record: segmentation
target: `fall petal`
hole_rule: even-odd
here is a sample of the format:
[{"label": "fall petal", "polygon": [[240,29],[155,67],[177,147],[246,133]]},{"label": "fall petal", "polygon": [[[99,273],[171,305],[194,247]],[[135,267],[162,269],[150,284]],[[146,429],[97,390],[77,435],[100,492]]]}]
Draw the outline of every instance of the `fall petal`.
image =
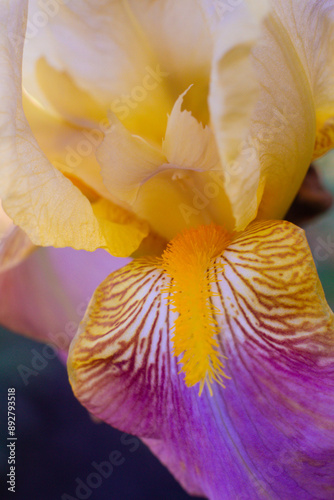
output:
[{"label": "fall petal", "polygon": [[156,258],[135,261],[110,276],[97,288],[85,317],[71,346],[68,367],[74,393],[90,412],[114,426],[143,438],[189,492],[207,496],[211,499],[296,498],[329,499],[333,497],[334,415],[333,395],[334,345],[334,319],[325,299],[303,232],[288,222],[265,222],[255,224],[235,238],[219,258],[213,261],[212,272],[217,275],[212,284],[213,304],[219,312],[215,317],[220,327],[219,344],[224,357],[225,373],[230,377],[223,388],[217,384],[212,385],[213,397],[206,387],[199,398],[197,387],[186,387],[176,358],[172,355],[171,328],[177,316],[167,304],[164,293],[168,280]]},{"label": "fall petal", "polygon": [[116,259],[101,249],[93,253],[68,249],[49,249],[39,248],[20,264],[4,270],[0,274],[0,323],[15,332],[24,334],[41,341],[54,344],[61,349],[66,350],[74,335],[92,294],[97,285],[111,271],[127,263],[129,259]]}]

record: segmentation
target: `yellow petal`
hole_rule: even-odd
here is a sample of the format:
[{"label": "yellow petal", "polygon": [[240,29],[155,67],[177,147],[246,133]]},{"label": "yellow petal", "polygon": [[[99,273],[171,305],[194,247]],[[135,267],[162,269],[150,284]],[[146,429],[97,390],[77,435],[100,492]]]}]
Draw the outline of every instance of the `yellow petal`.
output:
[{"label": "yellow petal", "polygon": [[[35,137],[51,163],[67,177],[88,199],[93,204],[93,211],[97,218],[101,232],[105,240],[104,246],[114,256],[127,256],[137,249],[141,240],[147,236],[148,229],[146,224],[137,221],[135,217],[114,203],[115,199],[107,189],[103,181],[95,154],[96,150],[104,138],[104,133],[108,133],[108,129],[103,126],[103,131],[98,126],[89,130],[73,126],[54,116],[37,106],[28,98],[24,96],[24,109]],[[98,212],[96,206],[100,207]],[[154,249],[158,245],[154,244]]]},{"label": "yellow petal", "polygon": [[[108,2],[103,5],[74,0],[65,5],[59,4],[56,16],[50,16],[47,33],[37,34],[36,38],[42,36],[37,48],[34,38],[26,47],[27,66],[31,75],[34,62],[33,51],[37,52],[39,57],[45,58],[54,69],[57,81],[61,80],[63,91],[68,84],[64,85],[64,75],[68,75],[78,88],[86,92],[105,108],[111,109],[131,132],[160,141],[164,133],[167,117],[176,98],[191,84],[195,84],[194,92],[188,96],[193,110],[207,121],[208,113],[206,100],[209,80],[212,40],[199,3],[185,0],[181,3],[175,0],[165,0],[158,2],[125,0],[117,2]],[[46,71],[43,88],[60,107],[68,107],[71,88],[67,98],[62,92],[58,95],[48,83],[53,72]],[[37,87],[27,82],[28,90]],[[34,17],[34,8],[30,14]]]},{"label": "yellow petal", "polygon": [[184,93],[177,100],[169,117],[165,140],[161,148],[154,147],[139,137],[132,135],[116,117],[109,117],[112,125],[98,151],[97,155],[105,185],[113,198],[131,205],[131,210],[141,218],[148,221],[155,232],[165,238],[170,239],[185,228],[207,223],[212,220],[229,228],[233,227],[234,221],[228,199],[224,190],[220,161],[213,134],[208,126],[203,127],[188,110],[180,111]]},{"label": "yellow petal", "polygon": [[316,119],[317,123],[316,138],[314,150],[313,159],[314,160],[319,158],[334,148],[334,107],[329,109],[321,110],[317,110]]},{"label": "yellow petal", "polygon": [[100,167],[96,159],[95,153],[97,148],[102,142],[104,138],[104,133],[107,128],[106,125],[102,127],[97,124],[95,127],[89,129],[76,126],[70,124],[63,119],[52,114],[36,104],[31,98],[24,93],[23,96],[23,103],[24,111],[33,134],[43,152],[47,157],[51,164],[59,170],[67,177],[73,180],[74,178],[79,179],[102,197],[108,198],[112,197],[103,182],[100,171]]},{"label": "yellow petal", "polygon": [[61,246],[69,246],[93,250],[104,243],[99,227],[88,200],[80,192],[77,188],[50,164],[39,148],[30,130],[23,112],[21,100],[21,69],[22,45],[18,47],[13,44],[13,33],[23,36],[25,14],[27,2],[11,3],[6,2],[1,11],[0,55],[1,91],[1,119],[0,123],[1,139],[0,149],[1,163],[1,180],[0,193],[4,208],[15,224],[21,226],[35,244]]},{"label": "yellow petal", "polygon": [[[265,17],[255,16],[249,11],[248,17],[246,8],[255,2],[243,3],[221,21],[220,30],[221,35],[216,44],[210,103],[214,126],[226,176],[225,185],[236,220],[236,229],[243,229],[258,214],[259,218],[283,218],[296,195],[311,161],[316,137],[316,115],[319,109],[333,107],[334,98],[332,80],[334,71],[331,50],[333,43],[333,26],[332,9],[326,2],[280,1],[271,3],[271,9]],[[229,53],[224,46],[225,36],[233,27],[233,21],[243,29],[236,29],[227,39],[232,41]]]},{"label": "yellow petal", "polygon": [[243,229],[254,217],[257,210],[257,203],[256,194],[260,180],[260,171],[259,160],[256,150],[251,161],[241,154],[244,148],[251,123],[251,117],[254,111],[259,95],[260,89],[259,82],[252,63],[251,55],[255,45],[259,42],[264,19],[267,14],[268,8],[267,1],[260,2],[252,9],[252,2],[243,2],[233,10],[233,16],[226,16],[214,26],[215,44],[210,89],[209,101],[211,118],[221,158],[224,175],[225,190],[231,203],[237,229]]},{"label": "yellow petal", "polygon": [[172,166],[184,169],[202,171],[220,169],[220,160],[214,136],[211,130],[208,126],[203,126],[187,109],[181,110],[185,96],[192,93],[193,89],[192,87],[179,96],[169,117],[165,137],[162,146],[162,150],[168,161]]},{"label": "yellow petal", "polygon": [[60,116],[66,118],[69,122],[83,126],[89,127],[93,127],[107,118],[107,110],[100,105],[88,92],[80,89],[66,72],[61,72],[52,67],[44,58],[40,58],[36,64],[36,74],[38,82],[47,99]]},{"label": "yellow petal", "polygon": [[[302,0],[280,0],[273,3],[274,12],[267,24],[266,41],[272,40],[268,46],[269,51],[259,52],[259,58],[266,63],[266,70],[272,79],[262,78],[268,89],[270,84],[278,103],[278,90],[281,96],[280,101],[284,107],[272,105],[276,116],[273,120],[274,134],[271,134],[272,144],[268,144],[261,148],[260,155],[264,158],[262,170],[265,181],[265,187],[259,214],[261,218],[282,218],[297,193],[311,161],[319,152],[314,151],[322,140],[318,133],[322,110],[334,110],[334,94],[333,85],[334,63],[332,56],[332,50],[334,39],[333,5],[328,2],[311,1],[306,3]],[[282,57],[275,56],[278,52],[273,41],[275,37],[280,43]],[[255,132],[260,133],[261,127],[257,126]],[[282,174],[279,181],[277,171]],[[280,70],[285,66],[287,71]],[[270,52],[270,62],[267,60]],[[276,71],[271,65],[276,65]]]},{"label": "yellow petal", "polygon": [[[19,4],[6,3],[1,12],[0,53],[1,93],[2,91],[0,129],[1,135],[0,151],[1,161],[1,179],[0,194],[4,208],[15,224],[21,227],[27,234],[32,242],[37,245],[58,247],[65,246],[92,251],[100,247],[107,248],[111,245],[110,240],[118,238],[117,252],[128,256],[140,243],[140,234],[145,238],[147,230],[139,231],[135,223],[131,230],[127,227],[127,235],[121,248],[120,243],[124,234],[122,223],[111,226],[115,233],[111,234],[111,228],[106,232],[95,216],[89,200],[61,173],[53,167],[41,150],[29,127],[22,108],[20,67],[22,54],[22,45],[13,44],[13,33],[18,37],[24,34],[26,1]],[[130,241],[132,233],[134,241]]]},{"label": "yellow petal", "polygon": [[113,196],[130,204],[134,203],[137,197],[139,189],[144,182],[161,170],[161,167],[166,163],[166,159],[159,149],[155,148],[139,137],[132,135],[118,119],[116,116],[110,116],[111,126],[107,133],[102,145],[98,148],[97,157],[101,167],[101,171],[105,186]]},{"label": "yellow petal", "polygon": [[115,257],[126,257],[132,254],[139,246],[143,239],[147,237],[149,233],[149,227],[147,223],[139,221],[135,216],[107,200],[101,199],[93,204],[93,209],[101,230],[106,242],[105,248]]},{"label": "yellow petal", "polygon": [[[131,5],[126,1],[108,3],[103,6],[75,1],[67,5],[59,5],[57,16],[51,17],[48,24],[49,40],[46,45],[45,52],[37,65],[38,79],[40,85],[56,109],[64,114],[73,122],[87,125],[88,118],[103,119],[107,108],[115,113],[133,133],[140,133],[156,140],[161,138],[167,119],[167,113],[173,104],[165,87],[165,81],[169,73],[161,67],[143,29],[133,13]],[[29,59],[29,44],[26,51]],[[78,103],[78,99],[83,103],[83,108]],[[85,122],[85,111],[89,112]]]}]

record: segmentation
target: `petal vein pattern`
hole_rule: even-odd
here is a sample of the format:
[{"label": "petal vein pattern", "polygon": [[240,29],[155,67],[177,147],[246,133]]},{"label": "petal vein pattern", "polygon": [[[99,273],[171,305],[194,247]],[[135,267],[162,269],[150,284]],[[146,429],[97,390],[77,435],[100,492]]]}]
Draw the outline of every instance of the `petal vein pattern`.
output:
[{"label": "petal vein pattern", "polygon": [[[146,401],[139,392],[136,404],[141,405],[140,401],[144,402],[140,414],[132,412],[136,405],[130,400],[128,415],[129,422],[139,416],[137,424],[139,428],[143,411],[149,417],[152,411],[150,406],[159,407],[159,400],[162,395],[156,388],[166,386],[172,356],[168,349],[171,324],[176,315],[169,311],[166,318],[166,306],[161,294],[161,287],[166,285],[162,270],[157,267],[159,259],[137,259],[110,277],[112,281],[107,280],[99,288],[89,308],[92,314],[82,324],[80,330],[87,332],[84,343],[74,350],[70,372],[75,379],[80,370],[80,384],[84,383],[81,374],[85,380],[86,387],[93,391],[97,379],[103,385],[105,380],[105,372],[110,370],[125,388],[114,398],[115,410],[127,404],[128,390],[134,384],[147,384],[151,388],[150,405]],[[100,395],[96,401],[92,398],[91,405],[100,411]],[[161,355],[169,368],[161,367],[158,361]],[[105,416],[110,412],[109,397],[106,401]],[[124,421],[123,415],[118,423],[120,427]],[[154,436],[156,430],[152,428],[150,435]],[[141,432],[147,432],[144,427]],[[98,351],[94,355],[98,344]],[[81,367],[86,373],[81,372]],[[163,412],[161,406],[161,417]]]},{"label": "petal vein pattern", "polygon": [[138,260],[109,276],[97,290],[84,320],[72,344],[68,364],[70,379],[76,396],[90,411],[110,424],[142,437],[188,491],[216,500],[235,498],[252,499],[310,498],[330,500],[333,496],[334,418],[334,326],[333,315],[326,302],[303,231],[287,222],[258,222],[236,237],[212,265],[214,269],[223,267],[212,284],[212,305],[221,311],[215,318],[219,326],[219,349],[225,355],[224,370],[230,377],[223,388],[217,384],[212,385],[213,397],[206,386],[200,398],[196,387],[187,387],[179,372],[178,359],[172,353],[173,347],[169,332],[177,317],[160,293],[169,283],[155,259]]}]

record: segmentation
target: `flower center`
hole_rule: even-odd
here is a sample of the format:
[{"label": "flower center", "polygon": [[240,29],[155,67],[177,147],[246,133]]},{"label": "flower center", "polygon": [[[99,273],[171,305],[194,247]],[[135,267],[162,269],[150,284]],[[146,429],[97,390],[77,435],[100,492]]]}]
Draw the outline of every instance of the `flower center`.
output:
[{"label": "flower center", "polygon": [[212,224],[211,225],[188,229],[177,236],[171,241],[162,256],[162,267],[171,280],[169,285],[162,291],[169,294],[169,302],[172,310],[178,313],[173,329],[174,356],[182,355],[180,362],[182,366],[181,372],[185,372],[185,382],[188,387],[200,383],[199,395],[200,395],[206,382],[212,396],[211,384],[215,381],[224,387],[223,378],[228,378],[223,371],[222,354],[219,349],[219,328],[214,315],[221,313],[213,305],[211,299],[213,295],[211,285],[215,280],[215,271],[220,270],[214,261],[217,256],[221,254],[231,241],[231,236],[226,230],[219,226]]}]

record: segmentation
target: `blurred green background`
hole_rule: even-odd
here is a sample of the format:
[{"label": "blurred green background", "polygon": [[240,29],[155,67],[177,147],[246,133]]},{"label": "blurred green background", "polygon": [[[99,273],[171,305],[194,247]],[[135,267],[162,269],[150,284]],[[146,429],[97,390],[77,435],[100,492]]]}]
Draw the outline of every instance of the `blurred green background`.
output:
[{"label": "blurred green background", "polygon": [[[332,309],[334,309],[334,207],[333,207],[322,216],[317,218],[313,221],[305,226],[306,235],[311,249],[318,272],[320,278],[324,289],[327,300]],[[321,175],[324,184],[334,197],[334,151],[316,162],[317,168]],[[333,249],[328,249],[328,242],[332,242]],[[321,256],[320,260],[317,256]]]}]

